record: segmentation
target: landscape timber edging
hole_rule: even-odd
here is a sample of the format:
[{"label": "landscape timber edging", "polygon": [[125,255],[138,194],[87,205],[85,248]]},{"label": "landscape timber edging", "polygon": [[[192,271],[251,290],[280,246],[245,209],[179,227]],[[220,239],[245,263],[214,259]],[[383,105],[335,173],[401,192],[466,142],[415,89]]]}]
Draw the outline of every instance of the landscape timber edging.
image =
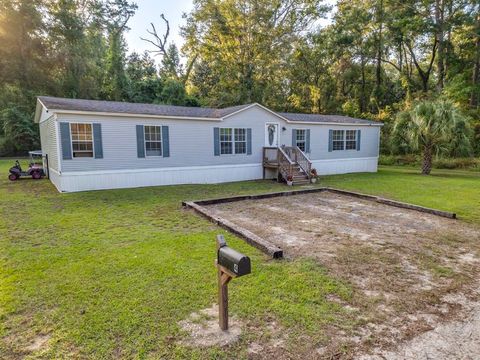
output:
[{"label": "landscape timber edging", "polygon": [[361,198],[367,200],[374,201],[383,204],[395,207],[408,209],[417,211],[427,213],[438,216],[453,219],[457,219],[456,213],[449,212],[430,208],[424,207],[417,205],[397,201],[376,196],[365,194],[348,191],[338,189],[330,188],[326,188],[326,190],[335,193],[347,195]]},{"label": "landscape timber edging", "polygon": [[194,202],[183,202],[183,205],[194,210],[214,223],[226,229],[236,235],[244,239],[248,243],[275,259],[283,258],[283,250],[277,246],[260,237],[246,229],[233,223],[226,219],[215,215],[209,210],[202,206]]},{"label": "landscape timber edging", "polygon": [[388,199],[372,195],[365,194],[344,190],[326,187],[320,187],[313,189],[307,189],[268,193],[252,195],[245,195],[230,197],[192,201],[183,201],[181,206],[191,208],[214,223],[228,230],[234,234],[244,239],[248,243],[274,258],[283,258],[283,250],[275,245],[244,228],[235,224],[227,219],[220,217],[201,205],[210,205],[222,203],[278,197],[285,196],[289,196],[327,191],[334,193],[355,197],[379,203],[390,206],[412,210],[452,219],[458,218],[455,213],[434,209]]}]

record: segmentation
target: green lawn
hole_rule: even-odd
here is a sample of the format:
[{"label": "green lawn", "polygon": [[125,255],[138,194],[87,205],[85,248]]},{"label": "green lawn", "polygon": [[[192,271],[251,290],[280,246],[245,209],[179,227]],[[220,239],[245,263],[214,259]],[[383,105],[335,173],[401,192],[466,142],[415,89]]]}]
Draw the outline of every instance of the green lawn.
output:
[{"label": "green lawn", "polygon": [[[310,260],[275,261],[191,212],[181,209],[181,201],[241,194],[286,190],[285,186],[268,181],[243,182],[219,185],[193,185],[61,194],[47,181],[20,181],[13,184],[6,179],[11,161],[0,161],[0,358],[28,357],[33,358],[245,358],[248,343],[269,341],[268,325],[276,322],[289,335],[286,345],[292,354],[301,354],[302,350],[328,342],[328,329],[332,327],[348,329],[363,321],[355,317],[336,302],[327,300],[329,294],[348,302],[353,295],[350,284],[330,277],[325,269]],[[480,223],[480,173],[435,170],[433,176],[425,177],[410,169],[383,168],[376,174],[353,174],[321,178],[319,185],[356,190],[455,212],[466,221]],[[228,348],[191,349],[178,344],[184,335],[177,324],[191,313],[209,307],[216,301],[215,238],[217,233],[224,233],[229,244],[252,257],[253,274],[231,282],[231,313],[243,320],[246,328],[238,344]],[[37,350],[27,348],[40,335],[49,335],[49,341]]]},{"label": "green lawn", "polygon": [[351,174],[325,177],[321,181],[323,185],[358,191],[382,196],[411,203],[457,213],[461,219],[470,222],[480,224],[480,173],[471,171],[434,169],[431,176],[421,175],[419,170],[408,167],[385,167],[381,167],[378,173]]}]

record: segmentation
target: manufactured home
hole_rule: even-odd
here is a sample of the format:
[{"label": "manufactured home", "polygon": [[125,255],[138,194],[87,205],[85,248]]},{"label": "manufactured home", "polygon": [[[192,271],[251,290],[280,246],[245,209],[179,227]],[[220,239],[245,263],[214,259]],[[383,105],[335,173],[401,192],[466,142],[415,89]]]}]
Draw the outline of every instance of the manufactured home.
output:
[{"label": "manufactured home", "polygon": [[337,115],[298,114],[276,112],[256,103],[220,109],[57,98],[51,97],[38,97],[35,120],[39,124],[42,150],[47,160],[49,178],[59,191],[64,192],[179,184],[217,183],[268,178],[281,178],[293,181],[294,185],[306,183],[310,180],[312,169],[316,169],[319,175],[377,171],[381,123]]}]

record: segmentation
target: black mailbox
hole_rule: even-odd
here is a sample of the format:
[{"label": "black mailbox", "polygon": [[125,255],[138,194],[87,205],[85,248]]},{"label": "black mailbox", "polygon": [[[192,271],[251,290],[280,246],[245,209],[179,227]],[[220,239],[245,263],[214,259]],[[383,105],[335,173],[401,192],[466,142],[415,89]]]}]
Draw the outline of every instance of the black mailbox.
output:
[{"label": "black mailbox", "polygon": [[249,274],[251,273],[251,267],[250,258],[227,246],[224,239],[218,250],[217,259],[218,265],[222,266],[237,276],[237,277]]}]

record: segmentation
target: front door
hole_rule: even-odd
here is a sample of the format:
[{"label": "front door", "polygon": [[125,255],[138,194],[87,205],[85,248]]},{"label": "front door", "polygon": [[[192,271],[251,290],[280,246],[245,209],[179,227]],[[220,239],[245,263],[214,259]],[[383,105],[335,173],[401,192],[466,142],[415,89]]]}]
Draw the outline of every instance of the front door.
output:
[{"label": "front door", "polygon": [[278,147],[279,141],[279,125],[274,123],[266,123],[265,128],[265,146],[268,147]]}]

